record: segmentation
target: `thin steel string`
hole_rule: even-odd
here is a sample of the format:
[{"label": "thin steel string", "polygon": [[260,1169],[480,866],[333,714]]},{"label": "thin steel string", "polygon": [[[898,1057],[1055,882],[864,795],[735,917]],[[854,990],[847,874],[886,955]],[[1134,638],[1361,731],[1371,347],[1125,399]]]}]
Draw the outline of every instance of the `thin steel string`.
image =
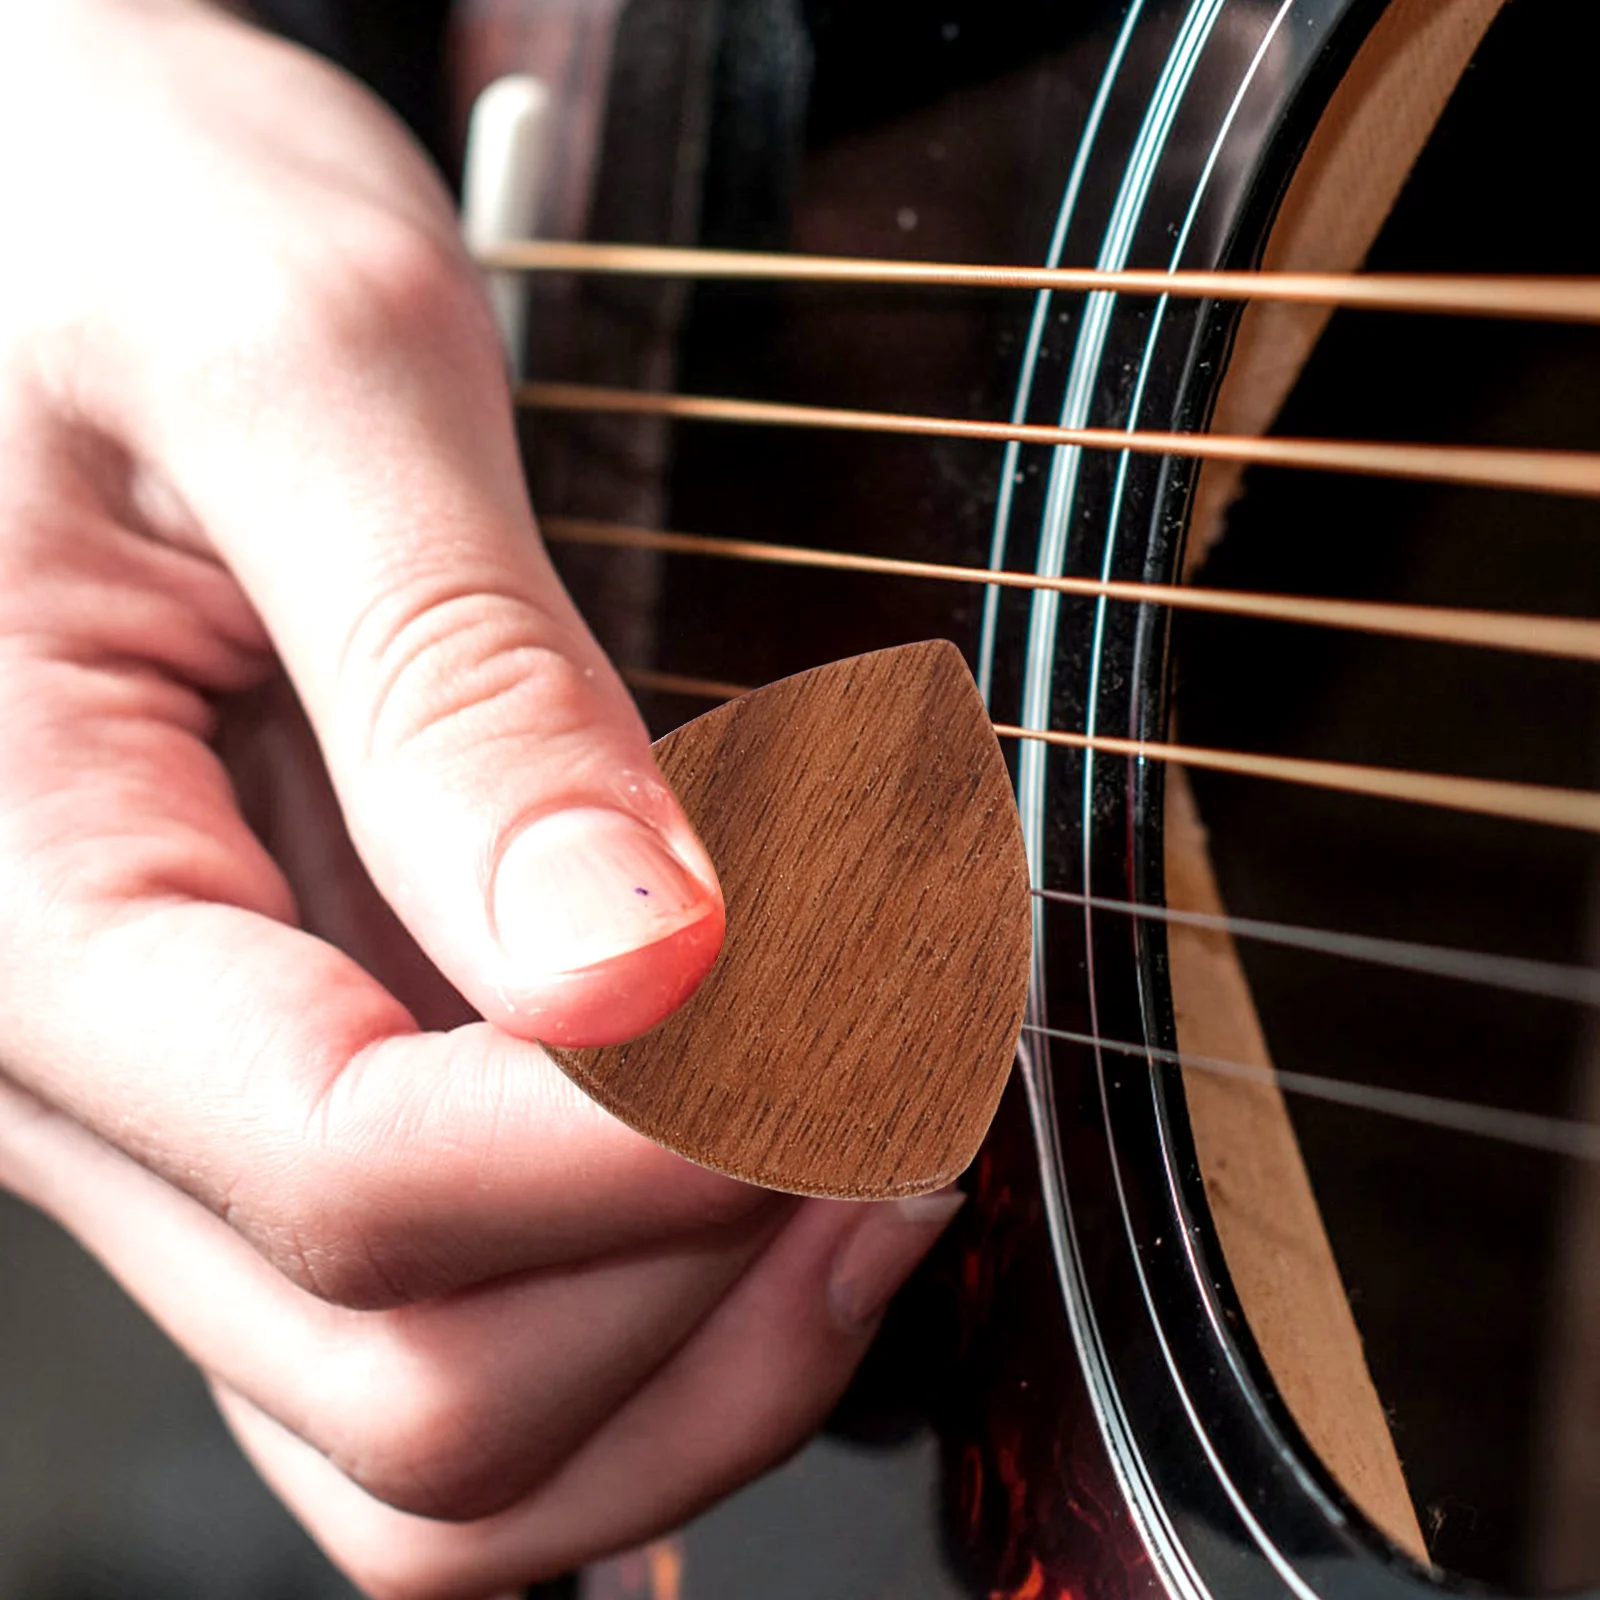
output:
[{"label": "thin steel string", "polygon": [[1034,888],[1030,892],[1038,898],[1106,913],[1229,934],[1233,937],[1347,959],[1397,970],[1478,984],[1600,1009],[1600,970],[1590,968],[1271,921],[1185,910],[1055,889]]},{"label": "thin steel string", "polygon": [[669,277],[710,280],[824,283],[887,287],[949,287],[1065,292],[1115,292],[1140,296],[1286,302],[1361,309],[1508,319],[1600,323],[1600,280],[1570,277],[1500,277],[1445,274],[1309,273],[1304,272],[1109,270],[950,263],[559,241],[506,242],[477,250],[476,261],[487,270]]},{"label": "thin steel string", "polygon": [[1600,454],[1588,452],[1330,439],[1284,438],[1011,423],[534,381],[516,386],[517,403],[528,409],[675,418],[682,420],[843,432],[1007,442],[1235,462],[1299,470],[1558,494],[1584,498],[1600,498]]},{"label": "thin steel string", "polygon": [[1600,622],[1580,618],[1340,600],[1074,577],[1050,578],[1028,573],[925,562],[659,530],[589,519],[552,517],[542,523],[546,540],[561,543],[650,550],[754,563],[1039,590],[1333,629],[1586,661],[1600,661]]},{"label": "thin steel string", "polygon": [[[1064,748],[1093,751],[1145,760],[1169,761],[1182,766],[1511,820],[1600,834],[1600,792],[1327,761],[1287,757],[1052,730],[1041,730],[994,722],[997,736],[1040,741]],[[727,700],[748,691],[744,686],[628,668],[623,678],[642,689]]]},{"label": "thin steel string", "polygon": [[1600,1161],[1600,1125],[1331,1078],[1325,1076],[1221,1059],[1025,1022],[1022,1032],[1123,1055],[1204,1072],[1212,1075],[1272,1085],[1285,1092],[1587,1161]]}]

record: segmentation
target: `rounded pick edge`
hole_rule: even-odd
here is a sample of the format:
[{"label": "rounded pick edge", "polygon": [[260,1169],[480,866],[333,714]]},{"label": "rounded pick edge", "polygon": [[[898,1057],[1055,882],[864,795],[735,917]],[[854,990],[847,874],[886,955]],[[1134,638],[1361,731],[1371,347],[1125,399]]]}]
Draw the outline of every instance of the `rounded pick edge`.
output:
[{"label": "rounded pick edge", "polygon": [[[823,1183],[778,1165],[727,1161],[714,1150],[686,1142],[639,1113],[589,1070],[585,1058],[600,1052],[540,1043],[548,1056],[589,1098],[636,1133],[689,1162],[740,1182],[801,1197],[870,1202],[910,1198],[943,1188],[958,1179],[973,1163],[993,1122],[1015,1064],[1031,979],[1032,909],[1029,872],[1020,821],[1014,803],[1009,809],[1009,851],[1020,870],[1019,921],[1027,930],[1026,954],[1017,971],[1018,991],[1004,1066],[994,1069],[986,1102],[957,1151],[935,1170],[908,1175],[899,1171],[889,1180]],[[831,677],[879,657],[920,654],[928,658],[929,674],[958,674],[985,724],[991,720],[961,649],[952,641],[940,638],[895,646],[833,661],[772,681],[717,706],[658,739],[652,748],[663,755],[687,729],[744,715],[753,701],[779,689],[792,693],[805,679]],[[1008,791],[1011,784],[1003,750],[991,727],[984,758],[993,762]],[[646,1040],[670,1019],[634,1037]]]},{"label": "rounded pick edge", "polygon": [[[579,1064],[561,1059],[564,1052],[542,1046],[563,1072],[603,1109],[633,1131],[690,1163],[753,1186],[801,1197],[858,1201],[885,1201],[908,1198],[938,1190],[959,1178],[975,1160],[994,1118],[1011,1074],[1011,1065],[996,1075],[992,1095],[984,1115],[975,1121],[973,1134],[957,1161],[943,1164],[936,1171],[878,1184],[827,1184],[800,1181],[795,1174],[776,1169],[722,1162],[706,1151],[689,1147],[666,1133],[642,1124],[618,1098],[607,1092],[605,1085],[587,1074]],[[1017,1058],[1015,1037],[1011,1046],[1011,1064]],[[1021,1019],[1019,1015],[1015,1036],[1020,1037]]]},{"label": "rounded pick edge", "polygon": [[976,1160],[1010,1078],[1010,1069],[997,1077],[993,1102],[959,1161],[939,1166],[939,1170],[876,1184],[822,1184],[807,1182],[785,1171],[721,1162],[706,1150],[692,1149],[668,1134],[643,1125],[599,1083],[562,1061],[555,1050],[546,1050],[552,1060],[593,1101],[629,1129],[696,1166],[777,1194],[797,1195],[808,1200],[909,1200],[916,1195],[926,1195],[955,1182]]}]

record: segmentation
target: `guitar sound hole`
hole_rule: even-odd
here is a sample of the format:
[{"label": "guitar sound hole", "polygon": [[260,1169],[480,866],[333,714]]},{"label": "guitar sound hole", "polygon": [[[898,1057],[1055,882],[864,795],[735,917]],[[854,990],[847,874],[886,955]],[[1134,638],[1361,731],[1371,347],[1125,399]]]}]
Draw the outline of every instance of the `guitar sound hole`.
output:
[{"label": "guitar sound hole", "polygon": [[[1290,1099],[1295,1126],[1432,1557],[1444,1567],[1502,1587],[1547,1589],[1600,1579],[1595,1463],[1597,1328],[1590,1283],[1600,1192],[1586,1164],[1315,1101]],[[1178,725],[1186,742],[1590,787],[1600,769],[1600,694],[1590,667],[1190,617],[1178,622]],[[1592,838],[1200,774],[1193,779],[1225,902],[1233,914],[1592,966],[1600,949],[1600,856]],[[1199,579],[1209,585],[1586,616],[1600,612],[1600,515],[1584,502],[1253,473]],[[1574,1005],[1241,941],[1240,953],[1277,1066],[1557,1117],[1594,1116],[1600,1061],[1595,1014]],[[1559,154],[1586,142],[1581,75],[1549,48],[1550,6],[1513,6],[1489,37],[1370,258],[1374,268],[1592,273],[1600,253],[1590,207],[1573,206]],[[1341,316],[1335,317],[1277,426],[1289,436],[1370,435],[1595,448],[1600,442],[1600,338],[1589,330],[1505,326],[1464,331],[1448,321]]]}]

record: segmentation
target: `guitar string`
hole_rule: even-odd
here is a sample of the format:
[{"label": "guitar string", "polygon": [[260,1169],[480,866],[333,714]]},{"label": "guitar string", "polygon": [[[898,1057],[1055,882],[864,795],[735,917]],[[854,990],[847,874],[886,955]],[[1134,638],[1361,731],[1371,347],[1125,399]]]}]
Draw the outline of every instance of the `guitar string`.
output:
[{"label": "guitar string", "polygon": [[1361,962],[1390,969],[1481,985],[1600,1009],[1600,971],[1592,968],[1252,918],[1208,913],[1049,888],[1035,888],[1030,891],[1037,898],[1114,915],[1227,934],[1231,937]]},{"label": "guitar string", "polygon": [[1368,797],[1427,805],[1441,809],[1600,834],[1600,792],[1311,759],[1285,757],[1049,729],[1032,729],[996,722],[993,727],[999,736],[1035,740],[1059,747],[1177,764],[1182,766]]},{"label": "guitar string", "polygon": [[1589,619],[1270,594],[1176,585],[1072,577],[1050,578],[1028,573],[908,560],[660,530],[583,518],[553,517],[541,522],[548,542],[660,551],[744,562],[965,583],[1147,604],[1269,621],[1585,661],[1600,661],[1600,623]]},{"label": "guitar string", "polygon": [[1211,1057],[1037,1024],[1024,1023],[1023,1032],[1130,1057],[1203,1072],[1210,1075],[1270,1085],[1303,1098],[1310,1098],[1586,1161],[1600,1161],[1600,1125],[1334,1078],[1327,1076]]},{"label": "guitar string", "polygon": [[[1579,454],[1311,440],[1265,440],[998,425],[680,396],[640,396],[579,386],[534,384],[519,388],[520,403],[536,407],[652,414],[739,422],[1079,445],[1491,486],[1600,495],[1593,459]],[[1316,279],[1304,274],[1251,285],[1236,275],[1096,274],[1012,270],[777,258],[749,260],[702,252],[614,252],[608,261],[547,249],[541,261],[499,259],[490,265],[722,276],[807,277],[816,280],[1101,290],[1271,300],[1600,321],[1600,287],[1575,281],[1546,284],[1517,303],[1500,298],[1516,285],[1483,280]],[[1068,1042],[1238,1079],[1272,1084],[1287,1092],[1585,1160],[1600,1161],[1600,1126],[1032,1025],[1024,1030]],[[997,725],[997,733],[1060,744],[1397,797],[1395,783],[1437,803],[1600,831],[1596,795],[1244,754]],[[1040,890],[1042,897],[1422,972],[1592,1004],[1600,1000],[1600,975],[1582,969],[1392,940]],[[1267,605],[1282,619],[1467,643],[1594,658],[1582,621],[1481,615],[1514,643],[1462,635],[1458,617],[1408,618],[1394,613],[1432,608],[1373,607],[1360,624],[1339,603],[1216,593],[1214,603],[1193,608],[1260,616]],[[738,553],[747,559],[982,582],[1046,587],[1021,575],[979,574],[832,552],[809,552],[805,562],[778,547],[751,545]],[[742,692],[740,686],[664,673],[634,674],[639,686],[723,698]],[[1549,621],[1575,628],[1571,645],[1555,650],[1527,642],[1532,630]],[[1161,586],[1086,585],[1080,592],[1154,601]],[[620,542],[575,519],[563,519],[571,542]],[[656,549],[691,548],[659,534]]]},{"label": "guitar string", "polygon": [[[1600,834],[1600,792],[1516,782],[1227,750],[1048,729],[1032,729],[995,721],[994,730],[999,737],[1034,740],[1061,747],[1155,761],[1361,796],[1424,805],[1471,814]],[[740,685],[631,668],[623,670],[625,680],[642,689],[726,700],[749,691]]]},{"label": "guitar string", "polygon": [[1316,273],[1249,271],[1106,270],[953,263],[526,239],[479,248],[474,259],[487,271],[643,276],[726,281],[845,284],[872,287],[943,287],[1072,292],[1114,292],[1137,296],[1272,302],[1502,319],[1600,323],[1600,279],[1503,277],[1439,274]]},{"label": "guitar string", "polygon": [[1600,454],[1582,451],[1235,435],[1000,422],[550,382],[517,384],[516,403],[530,410],[659,417],[740,425],[1074,447],[1099,452],[1172,456],[1301,470],[1594,498],[1600,497]]}]

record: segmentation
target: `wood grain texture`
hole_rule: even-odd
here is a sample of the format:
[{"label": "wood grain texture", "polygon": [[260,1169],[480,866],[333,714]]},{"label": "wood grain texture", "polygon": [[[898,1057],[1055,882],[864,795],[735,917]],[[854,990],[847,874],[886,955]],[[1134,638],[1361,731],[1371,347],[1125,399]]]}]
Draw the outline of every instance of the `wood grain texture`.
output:
[{"label": "wood grain texture", "polygon": [[552,1057],[596,1100],[639,1131],[694,1161],[756,1184],[797,1193],[868,1199],[934,1190],[966,1168],[989,1126],[1011,1064],[1023,1016],[1032,952],[1028,870],[1006,765],[973,681],[956,646],[937,640],[852,658],[772,684],[712,711],[658,742],[655,755],[718,866],[729,911],[724,951],[704,985],[678,1013],[636,1040],[597,1050],[551,1049]]},{"label": "wood grain texture", "polygon": [[[1405,1552],[1426,1565],[1429,1557],[1379,1395],[1369,1373],[1359,1332],[1282,1094],[1276,1085],[1185,1070],[1183,1080],[1197,1154],[1224,1257],[1252,1334],[1285,1403],[1315,1453],[1368,1518]],[[1187,1052],[1271,1069],[1271,1054],[1234,941],[1226,931],[1173,924],[1168,927],[1168,951],[1179,1047]],[[1165,848],[1167,904],[1221,917],[1227,913],[1211,864],[1205,829],[1184,774],[1174,769],[1167,774]]]}]

